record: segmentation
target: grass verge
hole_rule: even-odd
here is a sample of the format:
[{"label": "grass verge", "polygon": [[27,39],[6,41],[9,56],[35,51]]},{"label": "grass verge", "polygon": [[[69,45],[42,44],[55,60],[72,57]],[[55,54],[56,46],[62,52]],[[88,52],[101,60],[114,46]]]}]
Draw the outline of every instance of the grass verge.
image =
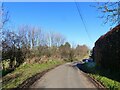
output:
[{"label": "grass verge", "polygon": [[19,86],[21,84],[27,79],[31,77],[32,77],[38,73],[42,72],[46,70],[54,67],[63,63],[63,62],[55,60],[53,61],[48,61],[47,63],[37,64],[39,63],[32,64],[28,64],[22,65],[14,70],[12,73],[8,74],[2,78],[2,88],[15,88]]},{"label": "grass verge", "polygon": [[109,90],[120,90],[120,82],[118,82],[114,80],[108,78],[104,76],[102,76],[98,74],[89,74],[90,76],[98,81],[103,85],[106,87],[104,88],[109,88]]},{"label": "grass verge", "polygon": [[120,82],[117,81],[109,78],[106,76],[107,74],[104,69],[104,73],[103,71],[96,68],[96,66],[94,62],[90,63],[92,62],[88,62],[86,63],[85,63],[81,65],[80,64],[78,68],[80,68],[83,72],[88,73],[89,76],[95,79],[101,83],[105,88],[109,88],[109,90],[120,90]]}]

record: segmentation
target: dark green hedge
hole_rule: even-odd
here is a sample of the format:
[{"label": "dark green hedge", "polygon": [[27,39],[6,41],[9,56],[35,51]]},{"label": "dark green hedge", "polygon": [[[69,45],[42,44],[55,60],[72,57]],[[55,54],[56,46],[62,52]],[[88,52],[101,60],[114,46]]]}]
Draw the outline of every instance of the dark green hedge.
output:
[{"label": "dark green hedge", "polygon": [[95,43],[94,52],[94,58],[98,65],[102,66],[101,67],[114,71],[112,70],[116,71],[120,71],[120,25],[117,26],[108,32],[104,35],[99,38]]}]

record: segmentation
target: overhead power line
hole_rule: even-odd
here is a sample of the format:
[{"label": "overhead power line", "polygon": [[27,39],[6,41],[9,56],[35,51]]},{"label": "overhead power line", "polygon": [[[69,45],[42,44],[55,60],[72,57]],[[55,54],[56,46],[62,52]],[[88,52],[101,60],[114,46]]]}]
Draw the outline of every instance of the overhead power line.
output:
[{"label": "overhead power line", "polygon": [[92,40],[90,34],[89,34],[85,23],[81,13],[76,1],[74,0],[76,7],[78,11],[78,13],[84,26],[86,32],[88,37],[92,43]]}]

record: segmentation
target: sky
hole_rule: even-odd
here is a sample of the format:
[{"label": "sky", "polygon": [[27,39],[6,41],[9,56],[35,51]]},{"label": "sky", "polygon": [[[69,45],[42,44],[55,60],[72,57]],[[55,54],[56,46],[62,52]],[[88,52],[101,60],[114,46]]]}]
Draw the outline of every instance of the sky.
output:
[{"label": "sky", "polygon": [[109,30],[111,26],[108,24],[104,25],[102,19],[101,19],[97,17],[102,15],[102,13],[98,12],[96,8],[90,6],[92,5],[96,5],[96,3],[94,2],[77,2],[78,7],[83,18],[87,29],[87,33],[79,14],[79,13],[75,4],[75,2],[35,2],[6,2],[5,4],[4,2],[5,9],[9,11],[10,19],[10,23],[13,27],[17,27],[23,25],[30,25],[40,27],[43,31],[47,31],[47,32],[51,31],[60,33],[66,37],[67,41],[68,41],[72,44],[81,44],[79,45],[85,44],[90,48],[92,48],[93,47],[95,42],[101,35],[105,34]]}]

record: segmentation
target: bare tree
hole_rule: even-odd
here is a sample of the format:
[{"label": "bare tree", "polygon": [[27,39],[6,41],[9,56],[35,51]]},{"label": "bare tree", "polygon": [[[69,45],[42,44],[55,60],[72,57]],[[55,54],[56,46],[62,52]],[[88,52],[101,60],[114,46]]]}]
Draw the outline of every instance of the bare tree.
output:
[{"label": "bare tree", "polygon": [[65,37],[59,33],[49,32],[47,35],[47,42],[49,47],[54,46],[59,47],[62,43],[63,45],[65,41]]},{"label": "bare tree", "polygon": [[46,40],[48,48],[49,47],[53,46],[54,39],[54,35],[53,32],[48,32],[46,35]]},{"label": "bare tree", "polygon": [[58,33],[56,33],[55,36],[55,46],[59,47],[61,45],[65,43],[65,37],[62,35]]},{"label": "bare tree", "polygon": [[38,46],[41,41],[40,42],[41,34],[41,30],[39,28],[35,27],[31,27],[30,29],[32,37],[31,40],[32,38],[32,48],[36,47],[37,46]]},{"label": "bare tree", "polygon": [[40,30],[39,33],[38,38],[39,36],[38,45],[39,46],[46,46],[47,45],[47,41],[46,37],[47,39],[46,34],[44,31]]},{"label": "bare tree", "polygon": [[103,15],[101,16],[99,16],[99,18],[103,18],[104,20],[105,25],[106,23],[110,22],[112,25],[118,23],[116,24],[120,24],[120,1],[118,0],[118,2],[111,2],[99,3],[95,6],[93,7],[96,7],[98,10],[99,11],[103,13]]},{"label": "bare tree", "polygon": [[5,37],[4,38],[2,41],[2,60],[5,60],[10,59],[10,63],[9,64],[10,68],[14,68],[15,64],[14,61],[16,60],[19,64],[20,66],[20,62],[21,64],[24,60],[23,57],[24,55],[22,51],[21,50],[22,46],[20,44],[21,41],[19,36],[14,32],[12,32],[6,31],[4,34]]},{"label": "bare tree", "polygon": [[4,5],[1,1],[0,3],[0,30],[3,29],[3,28],[8,21],[9,19],[9,12],[4,9]]},{"label": "bare tree", "polygon": [[0,56],[0,60],[2,57],[2,43],[3,31],[2,33],[3,30],[4,25],[5,26],[9,19],[8,12],[9,11],[5,11],[4,6],[2,2],[0,2],[0,53],[1,51]]}]

